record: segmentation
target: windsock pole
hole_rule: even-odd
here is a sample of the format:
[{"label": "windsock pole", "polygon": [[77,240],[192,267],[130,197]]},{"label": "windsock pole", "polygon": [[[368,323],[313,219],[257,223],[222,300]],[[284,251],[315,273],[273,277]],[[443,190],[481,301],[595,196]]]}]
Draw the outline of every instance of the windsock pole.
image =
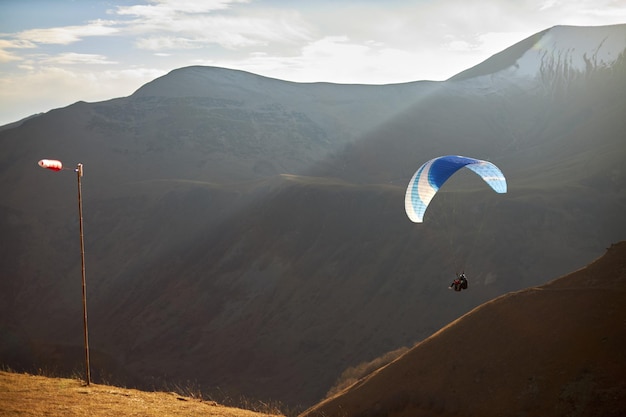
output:
[{"label": "windsock pole", "polygon": [[[79,163],[76,168],[78,189],[78,203],[79,225],[80,240],[81,262],[82,288],[83,322],[85,359],[85,381],[87,386],[91,384],[90,372],[89,353],[88,332],[87,315],[86,292],[85,256],[84,245],[83,219],[82,208],[82,192],[81,179],[83,175],[83,164]],[[62,162],[58,160],[43,159],[38,162],[39,167],[55,171],[67,170],[69,168],[64,168]]]},{"label": "windsock pole", "polygon": [[87,385],[91,384],[90,373],[88,331],[87,313],[86,294],[86,282],[85,263],[84,240],[83,225],[82,202],[82,192],[81,179],[83,175],[83,167],[82,163],[79,163],[76,168],[78,189],[78,201],[79,223],[80,242],[81,260],[82,286],[83,321],[84,333],[85,363],[85,380]]}]

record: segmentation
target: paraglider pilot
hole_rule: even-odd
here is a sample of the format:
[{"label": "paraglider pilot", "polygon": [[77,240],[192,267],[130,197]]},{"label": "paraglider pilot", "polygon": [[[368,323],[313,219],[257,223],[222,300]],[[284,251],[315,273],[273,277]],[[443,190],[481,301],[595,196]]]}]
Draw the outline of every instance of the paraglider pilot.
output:
[{"label": "paraglider pilot", "polygon": [[459,274],[458,273],[456,278],[452,283],[449,288],[454,290],[456,291],[460,291],[468,288],[468,282],[466,277],[464,273]]}]

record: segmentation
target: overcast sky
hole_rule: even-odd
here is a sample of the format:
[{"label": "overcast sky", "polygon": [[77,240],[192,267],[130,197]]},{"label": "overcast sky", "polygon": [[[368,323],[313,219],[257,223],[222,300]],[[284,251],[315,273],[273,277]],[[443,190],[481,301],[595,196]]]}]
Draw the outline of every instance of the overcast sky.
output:
[{"label": "overcast sky", "polygon": [[0,125],[81,100],[92,102],[130,95],[142,85],[174,69],[192,65],[207,65],[239,69],[270,77],[299,82],[325,81],[339,83],[385,84],[422,80],[444,80],[533,34],[556,25],[591,26],[626,23],[626,0],[230,0],[0,0]]}]

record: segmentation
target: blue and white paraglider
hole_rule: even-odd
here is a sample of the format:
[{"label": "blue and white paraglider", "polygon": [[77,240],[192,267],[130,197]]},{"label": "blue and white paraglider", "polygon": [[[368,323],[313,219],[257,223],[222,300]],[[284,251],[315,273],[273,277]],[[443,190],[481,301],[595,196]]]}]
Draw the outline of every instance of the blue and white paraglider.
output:
[{"label": "blue and white paraglider", "polygon": [[458,155],[449,155],[435,158],[423,164],[413,176],[408,185],[405,196],[405,210],[410,220],[416,223],[422,223],[425,212],[429,204],[441,186],[457,171],[465,167],[473,171],[478,175],[497,193],[507,193],[506,179],[500,169],[491,162]]}]

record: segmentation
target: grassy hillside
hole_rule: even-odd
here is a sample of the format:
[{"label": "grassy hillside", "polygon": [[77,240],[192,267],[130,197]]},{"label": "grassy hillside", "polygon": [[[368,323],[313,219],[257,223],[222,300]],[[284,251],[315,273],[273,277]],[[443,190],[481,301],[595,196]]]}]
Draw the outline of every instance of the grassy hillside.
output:
[{"label": "grassy hillside", "polygon": [[273,413],[260,413],[242,409],[227,407],[199,398],[184,396],[171,392],[147,392],[104,385],[94,384],[87,386],[79,379],[53,378],[0,371],[0,415],[39,417],[37,416],[90,417],[129,416],[156,417],[200,416],[215,417],[255,417],[280,415]]},{"label": "grassy hillside", "polygon": [[626,241],[608,249],[607,254],[587,267],[545,285],[507,294],[482,305],[442,329],[390,364],[377,370],[340,393],[305,412],[302,417],[399,416],[623,416],[626,411],[626,365],[624,321],[626,315],[625,292],[622,284],[626,278]]}]

